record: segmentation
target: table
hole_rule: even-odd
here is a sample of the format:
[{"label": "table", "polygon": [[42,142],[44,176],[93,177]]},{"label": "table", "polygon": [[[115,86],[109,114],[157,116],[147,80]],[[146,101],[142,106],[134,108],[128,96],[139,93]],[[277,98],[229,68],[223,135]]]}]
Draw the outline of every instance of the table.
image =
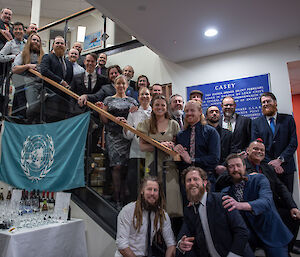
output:
[{"label": "table", "polygon": [[6,230],[0,230],[0,256],[3,257],[88,257],[87,251],[85,231],[85,226],[83,220],[77,219],[73,219],[64,223],[58,223],[46,225],[35,228],[26,228],[17,230],[14,232],[9,232]]}]

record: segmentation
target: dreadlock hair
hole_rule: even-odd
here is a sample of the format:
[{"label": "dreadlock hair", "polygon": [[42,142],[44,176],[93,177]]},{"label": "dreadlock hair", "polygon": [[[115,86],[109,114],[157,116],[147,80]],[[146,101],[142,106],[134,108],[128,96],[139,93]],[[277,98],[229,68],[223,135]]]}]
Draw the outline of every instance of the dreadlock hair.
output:
[{"label": "dreadlock hair", "polygon": [[40,64],[43,56],[44,55],[44,51],[43,51],[41,39],[39,35],[35,33],[32,33],[28,38],[26,43],[22,52],[23,65],[31,63],[30,57],[31,55],[30,48],[31,44],[31,40],[33,36],[37,36],[40,40],[40,46],[39,51],[38,64]]},{"label": "dreadlock hair", "polygon": [[143,180],[140,186],[139,193],[135,206],[135,208],[133,218],[133,224],[135,229],[139,232],[142,225],[143,216],[142,199],[142,194],[145,187],[148,181],[152,181],[157,183],[159,187],[158,210],[157,208],[156,213],[155,211],[154,226],[155,230],[157,231],[157,226],[159,221],[160,226],[159,230],[161,231],[163,226],[164,220],[166,219],[164,210],[165,208],[165,197],[164,195],[162,186],[157,177],[150,176],[146,176]]}]

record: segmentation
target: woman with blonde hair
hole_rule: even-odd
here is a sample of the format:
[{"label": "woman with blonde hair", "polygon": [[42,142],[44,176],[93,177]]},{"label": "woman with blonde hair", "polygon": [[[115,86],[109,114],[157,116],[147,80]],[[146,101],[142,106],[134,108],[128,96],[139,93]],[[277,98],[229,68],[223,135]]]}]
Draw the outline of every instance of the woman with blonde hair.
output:
[{"label": "woman with blonde hair", "polygon": [[[106,148],[108,153],[109,161],[109,165],[112,169],[113,195],[113,199],[117,204],[117,208],[121,207],[121,202],[125,202],[125,194],[126,190],[125,183],[128,161],[129,157],[130,141],[123,137],[122,127],[114,122],[108,119],[105,116],[101,115],[100,116],[102,120],[105,125],[106,134],[105,135]],[[113,96],[109,96],[104,99],[104,102],[99,102],[95,104],[105,110],[116,117],[120,121],[126,123],[126,121],[129,111],[132,106],[138,106],[137,102],[133,98],[126,96],[126,91],[128,87],[128,83],[127,78],[123,75],[118,75],[114,81],[114,85],[116,92]]]}]

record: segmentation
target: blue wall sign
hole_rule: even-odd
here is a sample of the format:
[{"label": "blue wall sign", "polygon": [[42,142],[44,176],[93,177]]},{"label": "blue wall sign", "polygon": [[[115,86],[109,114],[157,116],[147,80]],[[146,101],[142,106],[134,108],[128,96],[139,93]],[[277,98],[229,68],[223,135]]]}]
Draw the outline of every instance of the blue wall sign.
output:
[{"label": "blue wall sign", "polygon": [[226,96],[231,96],[234,98],[237,105],[236,112],[242,115],[252,118],[252,119],[261,116],[261,107],[259,99],[261,94],[265,92],[269,91],[269,74],[262,75],[244,78],[233,80],[226,81],[193,86],[187,88],[187,97],[189,101],[189,95],[192,90],[200,90],[204,93],[202,106],[204,114],[208,106],[214,105],[218,106],[221,111],[221,103],[222,99]]}]

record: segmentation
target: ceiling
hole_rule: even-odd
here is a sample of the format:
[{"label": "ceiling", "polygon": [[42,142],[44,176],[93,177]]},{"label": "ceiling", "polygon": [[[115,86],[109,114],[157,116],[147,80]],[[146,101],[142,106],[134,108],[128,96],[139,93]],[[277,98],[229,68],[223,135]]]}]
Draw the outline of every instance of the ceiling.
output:
[{"label": "ceiling", "polygon": [[[300,4],[300,0],[291,0],[287,1],[277,0],[253,0],[249,1],[227,0],[187,0],[183,1],[175,0],[99,0],[88,0],[89,3],[94,6],[117,23],[125,30],[162,57],[174,62],[180,62],[200,57],[222,53],[299,35],[300,35],[300,21],[299,16]],[[203,34],[205,29],[213,26],[219,30],[219,34],[214,38],[206,38]]]},{"label": "ceiling", "polygon": [[[174,62],[180,62],[248,47],[286,38],[300,35],[300,21],[299,17],[300,1],[296,0],[283,1],[279,0],[253,0],[249,1],[227,0],[187,0],[183,1],[175,0],[88,0],[89,4],[83,0],[57,0],[45,1],[41,0],[41,16],[55,20],[66,16],[93,5],[100,11],[117,23],[125,30],[162,57]],[[10,7],[15,14],[30,16],[31,10],[31,0],[0,0],[1,5]],[[219,34],[214,38],[207,38],[203,35],[205,28],[214,27],[219,30]]]}]

